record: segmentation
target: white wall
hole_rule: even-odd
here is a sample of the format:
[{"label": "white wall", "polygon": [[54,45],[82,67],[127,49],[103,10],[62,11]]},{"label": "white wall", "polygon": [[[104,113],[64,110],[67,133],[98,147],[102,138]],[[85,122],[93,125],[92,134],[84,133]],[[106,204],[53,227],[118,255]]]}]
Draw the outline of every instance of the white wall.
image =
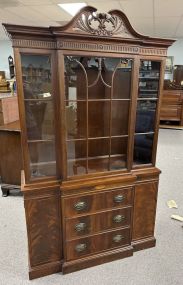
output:
[{"label": "white wall", "polygon": [[183,65],[183,39],[180,39],[176,41],[172,46],[168,48],[168,52],[167,55],[170,56],[174,56],[174,60],[173,64],[176,65]]},{"label": "white wall", "polygon": [[9,78],[9,69],[8,58],[10,55],[13,56],[13,51],[11,45],[11,41],[7,40],[0,40],[0,69],[1,71],[5,71],[6,73],[6,77]]}]

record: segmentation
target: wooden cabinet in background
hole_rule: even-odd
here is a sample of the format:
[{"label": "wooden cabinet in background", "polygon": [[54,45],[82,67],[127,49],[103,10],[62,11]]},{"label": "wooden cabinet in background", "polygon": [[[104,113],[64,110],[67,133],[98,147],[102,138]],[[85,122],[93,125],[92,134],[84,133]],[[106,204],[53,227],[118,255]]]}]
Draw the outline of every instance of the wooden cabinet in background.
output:
[{"label": "wooden cabinet in background", "polygon": [[19,121],[18,105],[17,96],[11,96],[11,94],[6,94],[0,93],[0,125],[2,125],[17,121],[18,119]]},{"label": "wooden cabinet in background", "polygon": [[24,195],[29,251],[30,279],[61,271],[67,273],[133,255],[134,251],[155,246],[154,227],[155,223],[156,203],[160,170],[155,167],[160,107],[167,49],[174,41],[166,39],[152,38],[138,34],[132,27],[123,12],[115,10],[106,13],[97,13],[95,8],[85,6],[66,26],[45,28],[10,25],[5,26],[13,42],[20,109],[24,168],[21,187]]},{"label": "wooden cabinet in background", "polygon": [[180,126],[183,126],[183,90],[170,89],[168,90],[163,90],[162,102],[161,104],[160,117],[161,123],[169,122],[170,123],[175,123]]},{"label": "wooden cabinet in background", "polygon": [[20,189],[21,181],[22,159],[21,145],[20,126],[19,121],[15,121],[17,122],[10,123],[2,126],[0,126],[0,172],[1,182],[0,180],[3,196],[7,196],[8,195],[10,190],[15,189]]}]

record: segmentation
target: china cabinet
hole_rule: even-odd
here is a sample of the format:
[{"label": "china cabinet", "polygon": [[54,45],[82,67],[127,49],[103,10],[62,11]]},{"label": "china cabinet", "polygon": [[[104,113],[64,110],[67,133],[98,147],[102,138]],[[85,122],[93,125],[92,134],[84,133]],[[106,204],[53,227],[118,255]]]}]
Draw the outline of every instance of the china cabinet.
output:
[{"label": "china cabinet", "polygon": [[14,49],[17,84],[19,100],[23,155],[22,190],[24,194],[29,253],[29,275],[31,279],[57,272],[67,273],[110,261],[133,255],[135,251],[155,246],[154,228],[159,175],[160,171],[155,166],[160,104],[167,48],[172,44],[174,40],[154,38],[138,34],[132,27],[127,18],[121,11],[113,10],[108,13],[98,13],[94,7],[84,7],[66,26],[45,28],[3,24],[11,37]]}]

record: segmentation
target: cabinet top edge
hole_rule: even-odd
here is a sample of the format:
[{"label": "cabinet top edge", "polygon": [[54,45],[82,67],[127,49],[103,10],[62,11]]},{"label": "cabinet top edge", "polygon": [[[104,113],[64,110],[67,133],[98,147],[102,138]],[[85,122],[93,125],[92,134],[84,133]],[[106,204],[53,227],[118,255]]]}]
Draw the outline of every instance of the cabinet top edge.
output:
[{"label": "cabinet top edge", "polygon": [[175,42],[175,39],[165,39],[152,37],[143,35],[134,30],[127,17],[122,11],[118,10],[112,10],[107,13],[99,13],[95,7],[87,6],[82,9],[72,18],[70,22],[63,26],[41,27],[20,25],[16,25],[3,23],[3,26],[11,39],[29,39],[31,36],[34,40],[42,38],[44,40],[57,41],[58,38],[63,37],[69,36],[73,38],[86,38],[90,40],[97,40],[97,42],[103,42],[107,40],[116,41],[120,43],[135,43],[142,46],[153,46],[151,45],[167,48]]}]

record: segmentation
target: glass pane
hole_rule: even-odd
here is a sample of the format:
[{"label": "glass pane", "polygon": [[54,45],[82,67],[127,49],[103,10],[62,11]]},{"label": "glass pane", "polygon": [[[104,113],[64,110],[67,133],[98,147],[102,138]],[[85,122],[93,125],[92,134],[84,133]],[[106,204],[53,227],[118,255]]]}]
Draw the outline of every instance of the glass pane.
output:
[{"label": "glass pane", "polygon": [[23,54],[21,55],[22,71],[22,75],[24,94],[24,98],[27,99],[40,99],[49,98],[52,96],[51,75],[51,71],[50,56],[48,55],[28,55]]},{"label": "glass pane", "polygon": [[157,98],[158,96],[159,86],[160,66],[160,62],[148,61],[141,61],[140,71],[139,78],[139,98]]},{"label": "glass pane", "polygon": [[138,101],[137,108],[136,126],[135,131],[136,133],[140,133],[153,132],[154,130],[155,125],[156,109],[156,101],[144,100],[140,101]]},{"label": "glass pane", "polygon": [[67,165],[67,175],[70,176],[77,175],[81,175],[86,174],[86,160],[83,159],[79,160],[81,159],[78,159],[74,160],[68,160]]},{"label": "glass pane", "polygon": [[50,139],[54,139],[54,121],[53,114],[54,110],[53,109],[53,105],[52,101],[41,101],[37,100],[39,101],[25,101],[25,108],[26,120],[27,132],[28,140]]},{"label": "glass pane", "polygon": [[69,101],[71,102],[66,102],[66,115],[67,133],[67,137],[68,139],[81,138],[86,138],[86,120],[87,122],[86,113],[86,102],[77,101],[77,102]]},{"label": "glass pane", "polygon": [[124,168],[126,168],[127,152],[127,148],[128,138],[126,137],[124,138],[112,138],[111,141],[111,149],[110,166],[110,170],[116,170]]},{"label": "glass pane", "polygon": [[86,172],[86,141],[70,141],[68,142],[67,143],[67,153],[68,161],[67,166],[68,176],[74,175],[78,175],[85,174]]},{"label": "glass pane", "polygon": [[135,135],[134,148],[134,165],[139,164],[144,164],[151,163],[152,161],[152,157],[153,139],[154,135],[152,134],[147,134],[141,135],[139,134]]},{"label": "glass pane", "polygon": [[93,139],[88,141],[89,145],[88,156],[89,156],[88,163],[88,172],[93,172],[104,171],[108,170],[109,166],[109,139]]},{"label": "glass pane", "polygon": [[65,99],[68,100],[86,100],[87,91],[86,76],[84,69],[84,67],[82,64],[82,58],[84,57],[76,57],[66,56],[65,59]]},{"label": "glass pane", "polygon": [[88,64],[86,70],[88,78],[88,99],[110,99],[111,93],[112,78],[114,70],[119,63],[121,61],[117,58],[100,58],[94,57],[96,58],[91,58],[88,60]]},{"label": "glass pane", "polygon": [[129,101],[112,101],[112,136],[125,135],[129,134],[128,133],[128,128],[129,112],[129,108],[130,104]]},{"label": "glass pane", "polygon": [[55,140],[54,113],[53,98],[52,93],[51,70],[51,59],[50,55],[41,55],[21,54],[22,74],[25,108],[25,116],[27,132],[28,142],[29,155],[30,159],[30,172],[32,178],[56,175]]},{"label": "glass pane", "polygon": [[89,102],[88,105],[88,125],[89,137],[100,137],[109,136],[110,116],[110,101],[102,101],[104,102],[98,101],[94,101],[96,102]]},{"label": "glass pane", "polygon": [[86,158],[86,141],[70,141],[68,142],[67,143],[67,153],[68,159],[74,159],[78,158],[76,159]]},{"label": "glass pane", "polygon": [[47,175],[55,175],[56,171],[56,164],[55,159],[56,161],[55,154],[55,149],[54,142],[32,142],[28,144],[28,145],[30,156],[31,176],[34,177],[43,177]]},{"label": "glass pane", "polygon": [[113,81],[113,98],[116,99],[130,99],[131,95],[131,80],[132,64],[132,60],[130,59],[121,59],[121,61],[115,73]]}]

